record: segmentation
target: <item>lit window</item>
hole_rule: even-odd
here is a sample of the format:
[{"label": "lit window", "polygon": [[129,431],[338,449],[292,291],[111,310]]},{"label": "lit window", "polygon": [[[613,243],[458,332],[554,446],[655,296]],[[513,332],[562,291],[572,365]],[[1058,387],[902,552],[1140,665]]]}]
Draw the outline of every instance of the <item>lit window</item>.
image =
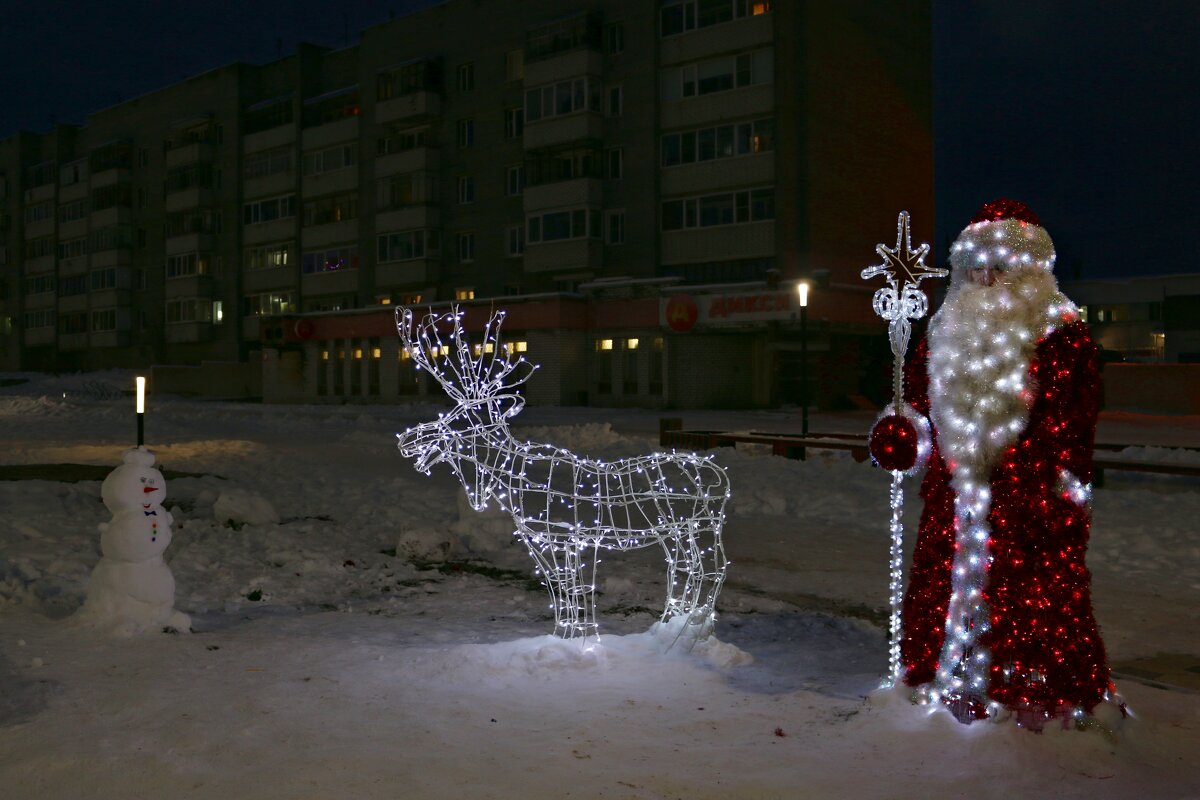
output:
[{"label": "lit window", "polygon": [[626,349],[630,350],[634,350],[638,348],[639,343],[639,339],[635,338],[630,338],[626,340]]},{"label": "lit window", "polygon": [[355,348],[354,353],[354,359],[362,359],[363,355],[363,350],[360,348]]},{"label": "lit window", "polygon": [[381,358],[381,348],[376,347],[372,349],[372,358],[377,359]]},{"label": "lit window", "polygon": [[329,359],[329,355],[330,355],[328,350],[323,350],[321,354],[321,357],[323,361],[328,361]]},{"label": "lit window", "polygon": [[461,301],[475,300],[475,293],[473,289],[457,289],[455,295],[455,299]]},{"label": "lit window", "polygon": [[602,351],[607,351],[613,349],[613,339],[601,339],[596,341],[596,349]]}]

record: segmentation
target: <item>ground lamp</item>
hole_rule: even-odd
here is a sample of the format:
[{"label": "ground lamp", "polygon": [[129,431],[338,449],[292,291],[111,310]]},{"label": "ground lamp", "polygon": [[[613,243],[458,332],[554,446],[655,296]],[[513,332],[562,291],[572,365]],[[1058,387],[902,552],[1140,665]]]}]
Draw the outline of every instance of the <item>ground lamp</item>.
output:
[{"label": "ground lamp", "polygon": [[143,376],[135,376],[136,388],[136,405],[135,405],[137,424],[137,446],[142,447],[144,443],[145,392],[146,378]]},{"label": "ground lamp", "polygon": [[809,431],[808,420],[808,392],[807,369],[808,362],[807,341],[807,313],[809,286],[807,282],[799,282],[797,286],[800,310],[801,356],[800,375],[801,387],[800,398],[802,409],[802,435],[807,436]]}]

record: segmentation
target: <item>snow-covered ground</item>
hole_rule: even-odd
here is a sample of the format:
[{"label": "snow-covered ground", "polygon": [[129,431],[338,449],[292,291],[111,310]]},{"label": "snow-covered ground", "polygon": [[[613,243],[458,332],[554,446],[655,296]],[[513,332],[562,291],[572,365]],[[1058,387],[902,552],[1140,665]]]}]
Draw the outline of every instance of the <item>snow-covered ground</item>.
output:
[{"label": "snow-covered ground", "polygon": [[[600,569],[602,645],[588,650],[552,638],[547,595],[532,580],[532,563],[503,518],[471,511],[448,474],[420,475],[396,452],[394,433],[436,414],[437,406],[269,406],[152,397],[146,437],[167,477],[175,540],[166,556],[177,582],[176,607],[192,616],[194,633],[113,640],[70,624],[99,556],[98,523],[108,520],[98,481],[0,480],[0,797],[6,798],[578,798],[913,798],[933,795],[1200,798],[1200,719],[1198,613],[1200,606],[1200,480],[1113,472],[1096,495],[1090,563],[1097,614],[1123,694],[1137,716],[1104,729],[1031,734],[1010,724],[963,725],[875,688],[886,666],[887,476],[840,453],[814,451],[804,463],[750,449],[717,451],[734,484],[725,544],[731,563],[714,638],[690,650],[649,632],[666,592],[661,550],[607,555]],[[0,464],[118,464],[134,433],[127,373],[33,378],[0,390]],[[656,450],[657,414],[641,411],[527,408],[516,433],[604,459]],[[1105,415],[1099,438],[1151,447],[1128,457],[1198,460],[1156,448],[1200,444],[1200,419]],[[796,430],[794,411],[677,413],[689,428]],[[813,430],[864,431],[872,414],[815,415]],[[910,545],[918,508],[914,481],[906,514]]]}]

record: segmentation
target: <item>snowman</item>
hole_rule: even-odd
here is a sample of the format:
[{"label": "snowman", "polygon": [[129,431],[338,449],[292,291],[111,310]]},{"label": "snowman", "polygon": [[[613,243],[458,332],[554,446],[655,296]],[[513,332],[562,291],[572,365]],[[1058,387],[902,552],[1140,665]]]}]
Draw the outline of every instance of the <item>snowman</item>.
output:
[{"label": "snowman", "polygon": [[123,463],[106,477],[101,488],[102,501],[113,515],[111,522],[100,524],[102,557],[92,572],[85,602],[76,617],[81,621],[126,636],[167,629],[185,633],[190,631],[190,617],[173,608],[175,589],[174,577],[162,556],[172,540],[172,516],[162,505],[166,497],[165,481],[160,471],[153,467],[155,456],[143,446],[124,452]]}]

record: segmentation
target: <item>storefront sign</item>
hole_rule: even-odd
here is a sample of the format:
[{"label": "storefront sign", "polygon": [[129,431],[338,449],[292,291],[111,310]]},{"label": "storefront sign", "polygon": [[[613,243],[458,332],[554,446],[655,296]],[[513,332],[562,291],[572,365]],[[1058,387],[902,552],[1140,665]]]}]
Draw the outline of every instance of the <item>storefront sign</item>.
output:
[{"label": "storefront sign", "polygon": [[798,311],[798,303],[794,292],[782,290],[766,290],[755,292],[703,295],[694,297],[684,294],[671,295],[660,300],[660,323],[676,332],[685,332],[697,326],[706,327],[734,326],[773,321],[792,320]]}]

